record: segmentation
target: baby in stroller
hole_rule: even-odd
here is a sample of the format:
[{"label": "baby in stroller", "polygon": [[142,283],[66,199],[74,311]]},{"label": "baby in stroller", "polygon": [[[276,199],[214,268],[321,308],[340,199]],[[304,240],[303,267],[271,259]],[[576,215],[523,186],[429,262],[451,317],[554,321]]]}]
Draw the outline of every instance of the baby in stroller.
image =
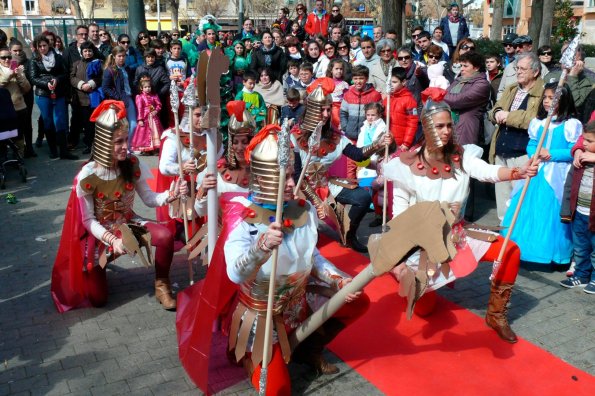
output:
[{"label": "baby in stroller", "polygon": [[[23,137],[18,134],[18,118],[9,92],[7,89],[0,87],[0,188],[5,190],[5,174],[7,165],[14,165],[18,168],[22,181],[26,183],[27,174],[22,155],[22,151],[16,144],[23,141]],[[8,147],[12,148],[13,154],[11,159],[8,158]]]}]

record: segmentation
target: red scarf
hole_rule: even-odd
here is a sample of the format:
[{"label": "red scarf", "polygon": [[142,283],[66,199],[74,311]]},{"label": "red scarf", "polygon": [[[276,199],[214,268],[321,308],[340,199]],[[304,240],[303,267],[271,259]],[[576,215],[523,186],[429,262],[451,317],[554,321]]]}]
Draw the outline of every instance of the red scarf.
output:
[{"label": "red scarf", "polygon": [[452,23],[459,23],[460,16],[459,15],[455,16],[451,15],[453,14],[448,14],[449,21]]}]

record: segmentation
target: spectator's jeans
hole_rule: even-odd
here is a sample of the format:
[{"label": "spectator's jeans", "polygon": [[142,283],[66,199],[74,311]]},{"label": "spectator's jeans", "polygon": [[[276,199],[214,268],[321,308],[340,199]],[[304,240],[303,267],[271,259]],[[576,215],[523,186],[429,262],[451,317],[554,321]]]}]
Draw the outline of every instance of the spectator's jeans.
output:
[{"label": "spectator's jeans", "polygon": [[370,193],[363,188],[359,187],[353,189],[343,188],[337,196],[335,197],[336,201],[344,205],[350,204],[352,206],[349,212],[350,223],[350,227],[349,231],[355,233],[361,222],[368,210],[372,201]]},{"label": "spectator's jeans", "polygon": [[[495,184],[495,191],[497,207],[497,214],[500,221],[502,221],[509,206],[510,202],[511,194],[514,184],[519,181],[503,181]],[[524,155],[519,157],[514,157],[506,158],[496,155],[495,158],[495,164],[510,168],[521,167],[528,161],[528,156]]]},{"label": "spectator's jeans", "polygon": [[68,118],[66,102],[64,97],[60,97],[52,100],[50,97],[40,96],[35,96],[35,101],[40,110],[40,113],[44,123],[44,130],[54,130],[58,133],[66,134],[68,130]]},{"label": "spectator's jeans", "polygon": [[126,108],[126,112],[127,112],[126,116],[129,123],[129,134],[128,139],[129,151],[130,149],[132,140],[137,124],[137,112],[134,99],[129,95],[128,100]]},{"label": "spectator's jeans", "polygon": [[574,248],[575,269],[574,276],[589,281],[595,281],[595,234],[589,230],[589,216],[576,212],[571,225],[572,237]]}]

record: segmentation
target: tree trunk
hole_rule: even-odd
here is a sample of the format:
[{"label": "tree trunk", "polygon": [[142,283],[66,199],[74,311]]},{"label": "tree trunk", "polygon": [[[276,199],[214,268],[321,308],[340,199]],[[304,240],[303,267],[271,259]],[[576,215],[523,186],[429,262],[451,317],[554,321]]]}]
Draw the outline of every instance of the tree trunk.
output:
[{"label": "tree trunk", "polygon": [[178,30],[179,28],[178,22],[179,18],[179,1],[177,0],[171,0],[170,3],[171,22],[172,28]]},{"label": "tree trunk", "polygon": [[80,1],[78,0],[71,0],[71,2],[75,9],[75,19],[80,19],[78,20],[84,21],[85,17],[84,18],[83,12],[80,5]]},{"label": "tree trunk", "polygon": [[543,15],[539,37],[539,45],[550,45],[553,17],[555,9],[555,0],[543,0]]},{"label": "tree trunk", "polygon": [[405,0],[382,0],[382,22],[383,30],[386,31],[393,28],[397,33],[398,46],[403,45],[406,34],[405,29],[406,29],[405,16]]},{"label": "tree trunk", "polygon": [[490,40],[502,40],[502,22],[504,10],[504,0],[493,0],[493,9],[492,24],[490,34]]},{"label": "tree trunk", "polygon": [[543,1],[534,1],[532,4],[531,13],[531,17],[528,34],[534,41],[534,48],[538,48],[544,44],[540,42],[540,32],[542,24],[543,16]]},{"label": "tree trunk", "polygon": [[128,0],[128,25],[130,37],[137,37],[139,32],[146,29],[146,23],[144,6],[143,2],[135,0]]}]

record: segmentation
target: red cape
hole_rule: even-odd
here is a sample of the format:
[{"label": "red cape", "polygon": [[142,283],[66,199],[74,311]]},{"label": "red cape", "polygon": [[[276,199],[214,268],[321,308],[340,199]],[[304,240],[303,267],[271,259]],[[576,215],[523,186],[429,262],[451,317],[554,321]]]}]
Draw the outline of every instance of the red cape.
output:
[{"label": "red cape", "polygon": [[224,246],[230,232],[242,221],[246,214],[246,209],[244,205],[227,201],[221,204],[224,222],[222,230],[216,244],[210,264],[208,268],[206,278],[178,293],[176,323],[179,351],[179,357],[185,370],[196,385],[206,394],[210,394],[209,383],[209,365],[213,333],[213,324],[233,298],[237,289],[237,285],[231,282],[227,276],[224,250]]},{"label": "red cape", "polygon": [[85,288],[85,283],[83,279],[83,254],[85,241],[86,229],[82,223],[79,202],[76,192],[77,178],[75,178],[73,184],[72,190],[67,205],[60,243],[52,272],[51,287],[51,295],[58,311],[62,313],[75,308],[92,306],[87,298],[87,292]]}]

